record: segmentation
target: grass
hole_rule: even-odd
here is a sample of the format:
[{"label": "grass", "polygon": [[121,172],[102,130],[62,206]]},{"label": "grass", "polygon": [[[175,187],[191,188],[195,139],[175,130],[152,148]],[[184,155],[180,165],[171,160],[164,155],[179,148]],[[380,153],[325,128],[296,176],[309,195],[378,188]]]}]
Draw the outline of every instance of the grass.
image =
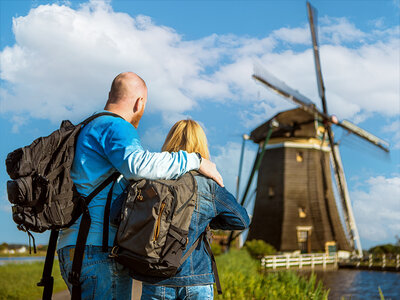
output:
[{"label": "grass", "polygon": [[312,274],[309,279],[302,277],[291,271],[287,272],[261,273],[260,268],[259,261],[254,259],[244,250],[231,250],[229,253],[216,257],[222,287],[223,291],[223,295],[216,295],[215,299],[237,300],[260,299],[266,300],[279,299],[295,300],[302,299],[328,299],[328,295],[329,291],[324,288],[321,282],[316,283],[316,276]]},{"label": "grass", "polygon": [[[36,286],[36,283],[40,281],[43,270],[44,262],[34,262],[32,263],[8,264],[0,266],[0,299],[41,299],[42,295],[43,287]],[[67,289],[67,288],[61,276],[58,261],[56,261],[53,268],[54,286],[53,292],[55,293]]]}]

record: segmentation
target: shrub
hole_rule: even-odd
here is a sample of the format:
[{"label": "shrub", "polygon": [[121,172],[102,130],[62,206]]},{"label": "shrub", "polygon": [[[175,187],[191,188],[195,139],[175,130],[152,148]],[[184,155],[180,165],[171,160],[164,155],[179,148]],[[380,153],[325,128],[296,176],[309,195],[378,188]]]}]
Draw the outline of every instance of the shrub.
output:
[{"label": "shrub", "polygon": [[218,256],[218,255],[222,254],[222,246],[218,243],[212,243],[211,245],[211,249],[213,253],[214,256]]},{"label": "shrub", "polygon": [[247,241],[244,246],[251,256],[255,258],[260,258],[266,255],[271,255],[276,253],[276,249],[271,245],[262,240],[250,240],[252,241]]}]

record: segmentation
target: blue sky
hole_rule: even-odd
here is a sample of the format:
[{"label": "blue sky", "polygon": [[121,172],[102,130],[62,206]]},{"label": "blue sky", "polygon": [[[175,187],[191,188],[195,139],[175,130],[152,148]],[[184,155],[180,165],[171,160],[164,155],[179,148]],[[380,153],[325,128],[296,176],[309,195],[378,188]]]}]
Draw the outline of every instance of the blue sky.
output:
[{"label": "blue sky", "polygon": [[[266,90],[251,79],[254,62],[260,63],[270,72],[320,105],[317,91],[305,1],[53,1],[14,1],[0,0],[1,35],[0,40],[0,161],[4,161],[8,152],[30,143],[34,139],[55,130],[63,118],[77,122],[104,106],[111,81],[118,73],[128,70],[135,71],[144,78],[149,88],[149,103],[139,129],[144,148],[158,152],[171,125],[178,120],[189,117],[199,121],[206,130],[212,156],[223,176],[227,187],[234,193],[240,150],[241,136],[282,110],[293,107],[290,103]],[[349,120],[392,144],[389,158],[372,147],[338,130],[335,135],[341,143],[341,153],[355,215],[364,248],[387,242],[394,242],[394,236],[400,233],[400,50],[399,32],[400,1],[315,1],[311,2],[318,10],[318,20],[321,49],[321,61],[330,113]],[[26,235],[18,231],[13,222],[4,184],[8,177],[3,164],[0,170],[0,221],[0,241],[26,243]],[[249,170],[256,147],[248,142],[245,160],[245,174]],[[39,243],[46,243],[46,235],[36,235]]]}]

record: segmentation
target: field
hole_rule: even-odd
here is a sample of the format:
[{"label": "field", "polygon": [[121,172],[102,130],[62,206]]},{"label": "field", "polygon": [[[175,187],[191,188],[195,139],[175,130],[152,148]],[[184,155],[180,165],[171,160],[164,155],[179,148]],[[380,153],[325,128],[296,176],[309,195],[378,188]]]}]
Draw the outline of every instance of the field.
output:
[{"label": "field", "polygon": [[[258,260],[254,259],[244,250],[233,250],[229,253],[216,257],[223,291],[223,295],[216,295],[215,299],[234,300],[261,299],[265,300],[272,299],[322,299],[327,299],[328,291],[324,289],[321,283],[316,283],[315,275],[307,279],[299,276],[293,272],[287,272],[265,273],[260,272],[260,264]],[[0,299],[40,299],[43,288],[35,285],[40,280],[43,268],[43,263],[38,263],[11,264],[0,266]],[[54,266],[53,273],[55,280],[54,292],[62,291],[67,288],[61,277],[57,261]]]},{"label": "field", "polygon": [[[36,286],[36,283],[40,281],[42,274],[44,262],[35,262],[33,263],[27,263],[9,264],[0,266],[0,299],[41,299],[43,288]],[[54,263],[53,276],[55,279],[54,288],[54,292],[65,290],[67,288],[61,277],[58,262],[58,261]]]}]

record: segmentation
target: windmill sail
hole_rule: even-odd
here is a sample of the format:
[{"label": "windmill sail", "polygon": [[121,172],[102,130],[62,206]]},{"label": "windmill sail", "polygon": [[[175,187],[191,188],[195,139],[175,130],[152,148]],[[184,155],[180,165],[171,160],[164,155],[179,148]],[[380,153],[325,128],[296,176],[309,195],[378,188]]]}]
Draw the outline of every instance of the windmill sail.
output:
[{"label": "windmill sail", "polygon": [[389,143],[381,139],[361,128],[347,120],[340,121],[337,125],[354,134],[360,137],[377,146],[386,152],[389,152]]},{"label": "windmill sail", "polygon": [[254,64],[254,73],[252,76],[255,80],[265,85],[272,90],[296,104],[301,106],[302,108],[311,112],[314,112],[315,108],[315,104],[309,99],[298,91],[293,89],[264,69],[264,68],[257,64]]},{"label": "windmill sail", "polygon": [[317,28],[316,23],[317,25],[317,19],[316,17],[317,13],[314,7],[313,8],[309,2],[307,2],[308,13],[310,29],[312,38],[313,50],[315,66],[319,95],[322,101],[323,111],[326,115],[327,111],[327,106],[325,96],[325,89],[322,75],[320,59],[319,53],[318,38]]}]

